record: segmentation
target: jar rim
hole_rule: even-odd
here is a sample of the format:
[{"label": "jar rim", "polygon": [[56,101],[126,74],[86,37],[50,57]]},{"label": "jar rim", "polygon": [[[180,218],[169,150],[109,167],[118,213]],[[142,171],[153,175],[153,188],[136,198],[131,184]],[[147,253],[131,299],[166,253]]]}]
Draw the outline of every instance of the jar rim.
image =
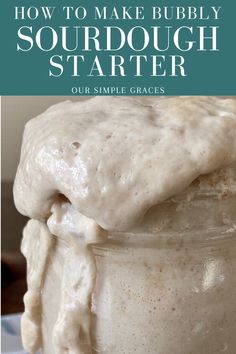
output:
[{"label": "jar rim", "polygon": [[91,244],[92,248],[122,247],[138,247],[149,248],[151,247],[166,248],[191,247],[198,248],[210,246],[215,246],[219,244],[232,242],[236,242],[236,225],[232,225],[232,227],[217,227],[206,230],[195,230],[179,232],[174,231],[172,232],[166,231],[162,231],[156,234],[152,233],[116,232],[109,233],[108,239],[104,243]]}]

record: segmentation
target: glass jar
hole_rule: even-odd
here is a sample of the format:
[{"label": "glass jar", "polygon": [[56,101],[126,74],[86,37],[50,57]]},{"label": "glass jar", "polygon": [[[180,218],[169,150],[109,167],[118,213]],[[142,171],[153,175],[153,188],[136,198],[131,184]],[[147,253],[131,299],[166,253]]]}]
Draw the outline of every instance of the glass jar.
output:
[{"label": "glass jar", "polygon": [[127,354],[135,353],[140,354],[146,353],[157,354],[218,354],[222,353],[234,354],[236,349],[236,231],[218,228],[209,232],[197,234],[162,234],[157,237],[152,235],[141,235],[117,234],[112,236],[107,244],[94,246],[94,252],[96,256],[97,274],[96,284],[92,300],[93,324],[92,330],[94,347],[98,353]]},{"label": "glass jar", "polygon": [[[235,354],[236,350],[236,167],[196,179],[186,191],[149,210],[141,224],[128,233],[110,233],[107,242],[90,246],[96,262],[96,277],[90,305],[91,315],[90,331],[91,343],[91,353],[116,354],[225,354]],[[48,263],[42,291],[42,333],[44,354],[53,354],[52,335],[58,314],[62,295],[61,284],[64,262],[70,251],[68,244],[55,237],[55,241]],[[77,272],[75,268],[70,272]]]}]

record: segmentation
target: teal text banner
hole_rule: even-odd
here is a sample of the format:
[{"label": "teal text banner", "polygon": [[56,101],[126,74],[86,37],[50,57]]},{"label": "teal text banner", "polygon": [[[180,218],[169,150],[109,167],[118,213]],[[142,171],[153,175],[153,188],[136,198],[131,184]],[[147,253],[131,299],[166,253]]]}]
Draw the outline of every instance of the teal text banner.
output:
[{"label": "teal text banner", "polygon": [[1,13],[1,24],[0,95],[154,95],[236,95],[236,1],[207,0],[167,0],[135,0],[125,1],[103,0],[99,1],[91,0],[44,1],[40,0],[2,0],[0,5]]}]

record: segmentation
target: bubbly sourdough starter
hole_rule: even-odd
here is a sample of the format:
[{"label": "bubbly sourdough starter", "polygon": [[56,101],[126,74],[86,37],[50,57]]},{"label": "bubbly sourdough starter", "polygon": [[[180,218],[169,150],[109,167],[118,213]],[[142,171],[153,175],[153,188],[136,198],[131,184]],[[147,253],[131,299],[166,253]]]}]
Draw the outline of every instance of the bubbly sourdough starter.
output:
[{"label": "bubbly sourdough starter", "polygon": [[[25,228],[22,249],[28,264],[28,291],[24,299],[26,308],[22,323],[23,342],[26,349],[33,354],[42,344],[41,340],[42,332],[41,315],[43,303],[42,289],[49,291],[54,264],[60,269],[61,294],[57,296],[59,309],[52,320],[44,314],[53,327],[53,348],[45,349],[45,353],[64,353],[77,354],[93,352],[91,340],[91,312],[92,294],[98,291],[100,279],[96,280],[96,264],[92,244],[103,242],[111,235],[121,232],[132,232],[134,237],[145,232],[156,234],[161,231],[197,229],[226,225],[230,231],[235,229],[235,178],[236,146],[236,100],[210,97],[143,98],[139,97],[96,97],[79,103],[65,102],[52,107],[28,123],[25,128],[20,162],[14,185],[14,198],[18,210],[32,219]],[[199,207],[196,196],[207,191],[209,186],[213,194],[214,217],[205,218],[210,206],[206,200]],[[156,353],[157,343],[150,342],[144,352]],[[223,200],[226,194],[228,202],[226,212],[219,200]],[[114,346],[105,353],[123,353]],[[140,274],[140,280],[145,275],[128,268],[128,274]],[[116,262],[111,262],[111,268],[116,279]],[[100,306],[100,311],[104,314],[108,309]],[[98,262],[98,279],[102,267]],[[123,350],[127,354],[131,350],[126,342],[127,351]],[[217,171],[208,177],[198,177]],[[120,254],[120,262],[127,263]],[[129,279],[135,284],[135,276]],[[150,322],[150,330],[156,325]],[[44,330],[44,338],[50,335]],[[139,347],[136,353],[144,353]],[[160,353],[170,354],[162,351],[160,342]],[[125,270],[120,275],[125,277]],[[143,323],[148,326],[146,318]]]}]

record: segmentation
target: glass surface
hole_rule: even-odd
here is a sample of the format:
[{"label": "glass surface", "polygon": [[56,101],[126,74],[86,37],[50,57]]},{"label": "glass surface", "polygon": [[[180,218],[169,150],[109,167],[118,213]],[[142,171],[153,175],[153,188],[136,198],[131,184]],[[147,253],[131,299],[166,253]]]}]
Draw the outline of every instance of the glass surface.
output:
[{"label": "glass surface", "polygon": [[[235,165],[207,176],[201,176],[196,180],[182,193],[150,209],[142,220],[135,227],[132,233],[110,233],[107,243],[91,245],[96,261],[96,280],[91,302],[91,354],[99,353],[108,354],[223,354],[236,354],[236,173]],[[52,343],[53,328],[57,319],[62,295],[61,281],[66,255],[74,250],[69,249],[67,244],[55,237],[55,245],[49,261],[42,293],[43,327],[43,354],[52,354],[54,350]],[[81,333],[78,326],[78,340],[81,340]]]},{"label": "glass surface", "polygon": [[163,234],[158,237],[151,235],[114,235],[107,244],[94,246],[94,253],[96,254],[97,276],[94,294],[92,299],[93,325],[92,331],[94,347],[94,352],[112,354],[130,353],[173,354],[215,354],[222,353],[235,354],[236,344],[236,231],[217,228],[205,233]]}]

